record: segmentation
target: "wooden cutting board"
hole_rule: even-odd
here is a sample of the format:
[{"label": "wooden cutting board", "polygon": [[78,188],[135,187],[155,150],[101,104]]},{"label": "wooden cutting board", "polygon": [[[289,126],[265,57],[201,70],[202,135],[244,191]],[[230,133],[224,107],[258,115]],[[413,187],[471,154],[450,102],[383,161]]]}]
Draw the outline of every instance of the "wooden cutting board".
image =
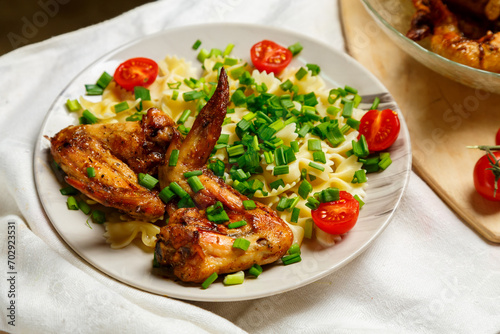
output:
[{"label": "wooden cutting board", "polygon": [[484,153],[478,150],[466,149],[467,145],[494,145],[496,133],[500,126],[500,95],[479,92],[443,77],[422,65],[409,56],[390,40],[369,15],[360,1],[348,0],[341,0],[341,11],[348,52],[383,82],[394,97],[401,109],[410,132],[413,156],[413,169],[465,222],[486,239],[492,242],[500,243],[500,203],[486,200],[476,193],[473,184],[473,169],[476,162]]}]

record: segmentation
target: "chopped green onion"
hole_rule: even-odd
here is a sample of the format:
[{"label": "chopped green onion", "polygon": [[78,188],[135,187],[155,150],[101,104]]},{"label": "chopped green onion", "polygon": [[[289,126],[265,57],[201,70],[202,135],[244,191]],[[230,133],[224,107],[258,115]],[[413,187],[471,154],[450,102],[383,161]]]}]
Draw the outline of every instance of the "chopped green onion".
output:
[{"label": "chopped green onion", "polygon": [[111,75],[106,72],[103,72],[96,84],[101,88],[104,89],[107,87],[112,80],[113,78]]},{"label": "chopped green onion", "polygon": [[175,182],[171,182],[169,186],[170,190],[175,193],[175,194],[181,198],[189,196],[189,195],[180,185]]},{"label": "chopped green onion", "polygon": [[345,91],[349,93],[356,94],[358,93],[358,90],[350,86],[346,85],[344,88]]},{"label": "chopped green onion", "polygon": [[326,163],[326,156],[324,152],[320,151],[317,151],[313,152],[313,160],[316,162],[320,162],[324,164]]},{"label": "chopped green onion", "polygon": [[317,169],[321,171],[324,171],[325,169],[325,167],[318,164],[314,162],[310,162],[309,165],[311,167]]},{"label": "chopped green onion", "polygon": [[306,74],[307,76],[307,72],[308,72],[305,68],[301,67],[295,74],[295,77],[299,80],[301,80]]},{"label": "chopped green onion", "polygon": [[235,285],[242,284],[244,281],[244,273],[243,271],[239,271],[233,274],[226,275],[223,281],[223,284],[226,285]]},{"label": "chopped green onion", "polygon": [[299,131],[296,133],[301,137],[305,137],[306,134],[310,131],[311,127],[312,126],[307,123],[303,124]]},{"label": "chopped green onion", "polygon": [[351,183],[365,183],[367,180],[366,173],[364,169],[361,169],[355,172],[352,180]]},{"label": "chopped green onion", "polygon": [[67,206],[69,210],[78,210],[79,208],[76,200],[73,196],[69,196],[67,199]]},{"label": "chopped green onion", "polygon": [[354,106],[355,108],[359,107],[360,104],[362,100],[362,97],[360,95],[356,94],[353,100]]},{"label": "chopped green onion", "polygon": [[72,186],[68,186],[60,189],[60,193],[63,195],[75,195],[79,194],[79,191],[73,187]]},{"label": "chopped green onion", "polygon": [[150,91],[147,89],[141,86],[136,86],[135,85],[134,90],[135,99],[141,99],[141,101],[149,101],[151,100]]},{"label": "chopped green onion", "polygon": [[300,209],[296,207],[294,209],[293,207],[291,218],[291,222],[293,223],[297,223],[298,221],[299,216],[300,212]]},{"label": "chopped green onion", "polygon": [[213,161],[208,164],[208,168],[217,176],[220,177],[224,176],[225,166],[224,162],[222,160],[218,159],[214,161]]},{"label": "chopped green onion", "polygon": [[229,157],[232,157],[241,155],[245,153],[245,149],[243,145],[241,144],[237,145],[235,145],[233,146],[227,147],[227,152]]},{"label": "chopped green onion", "polygon": [[218,277],[217,273],[213,272],[201,285],[203,289],[207,289]]},{"label": "chopped green onion", "polygon": [[379,97],[375,97],[374,101],[371,107],[370,106],[370,110],[377,110],[378,106],[380,102],[380,98]]},{"label": "chopped green onion", "polygon": [[288,254],[292,255],[293,254],[301,254],[300,246],[299,244],[295,242],[295,244],[294,242],[290,248],[289,247]]},{"label": "chopped green onion", "polygon": [[337,188],[329,187],[329,188],[322,190],[319,194],[317,193],[314,195],[318,194],[318,198],[321,203],[337,201],[340,199],[340,190]]},{"label": "chopped green onion", "polygon": [[228,57],[224,59],[224,65],[233,66],[237,64],[238,63],[238,59],[234,58],[230,58]]},{"label": "chopped green onion", "polygon": [[220,62],[216,62],[218,63],[215,63],[212,69],[214,71],[218,70],[222,67],[223,67],[224,64]]},{"label": "chopped green onion", "polygon": [[232,246],[233,248],[237,248],[245,251],[248,250],[248,249],[250,245],[250,241],[246,239],[242,238],[238,238],[236,239],[235,239],[233,244]]},{"label": "chopped green onion", "polygon": [[216,56],[220,56],[222,55],[222,51],[221,50],[216,48],[212,48],[210,52],[209,57]]},{"label": "chopped green onion", "polygon": [[282,175],[289,174],[289,166],[287,165],[281,165],[283,166],[278,166],[274,167],[273,174],[273,175],[277,176],[278,175]]},{"label": "chopped green onion", "polygon": [[361,135],[360,139],[356,142],[354,139],[352,142],[354,156],[355,155],[362,158],[368,156],[369,152],[368,143],[367,145],[366,139],[364,135]]},{"label": "chopped green onion", "polygon": [[303,48],[299,41],[298,42],[294,44],[289,46],[288,49],[292,52],[292,56],[294,56],[298,54],[302,51]]},{"label": "chopped green onion", "polygon": [[175,149],[173,150],[172,151],[169,160],[169,166],[171,166],[173,167],[177,165],[177,163],[179,155],[179,150]]},{"label": "chopped green onion", "polygon": [[177,206],[179,208],[194,208],[195,206],[194,202],[193,201],[189,195],[184,197],[183,197],[178,201]]},{"label": "chopped green onion", "polygon": [[312,76],[315,76],[319,74],[321,70],[319,66],[315,64],[306,64],[306,67],[312,72]]},{"label": "chopped green onion", "polygon": [[187,120],[191,113],[191,110],[187,109],[185,110],[184,110],[177,122],[177,124],[184,124],[186,120]]},{"label": "chopped green onion", "polygon": [[392,160],[390,156],[391,155],[388,155],[383,158],[381,153],[381,160],[378,164],[379,167],[384,170],[391,164],[392,164]]},{"label": "chopped green onion", "polygon": [[193,171],[187,172],[183,174],[185,178],[189,178],[193,176],[199,176],[203,174],[203,171],[201,170],[197,170]]},{"label": "chopped green onion", "polygon": [[192,49],[194,50],[197,50],[202,43],[199,39],[192,45]]},{"label": "chopped green onion", "polygon": [[188,178],[187,181],[194,193],[204,189],[205,188],[199,179],[198,176],[195,175]]},{"label": "chopped green onion", "polygon": [[66,106],[70,112],[73,112],[81,110],[82,108],[78,100],[72,100],[68,99],[66,103]]},{"label": "chopped green onion", "polygon": [[202,63],[204,63],[205,59],[209,57],[210,54],[209,51],[203,48],[202,48],[199,53],[198,52],[197,59]]},{"label": "chopped green onion", "polygon": [[196,100],[204,97],[207,95],[202,91],[193,91],[195,90],[183,93],[183,98],[185,102]]},{"label": "chopped green onion", "polygon": [[307,203],[305,205],[312,210],[314,210],[318,208],[321,202],[315,198],[313,197],[308,197],[307,199]]},{"label": "chopped green onion", "polygon": [[292,88],[293,84],[288,78],[286,81],[281,84],[280,83],[280,88],[284,91],[288,91]]},{"label": "chopped green onion", "polygon": [[356,194],[355,196],[354,194],[354,198],[359,202],[359,208],[361,209],[364,204],[365,204],[363,200],[359,197],[360,196]]},{"label": "chopped green onion", "polygon": [[78,202],[78,208],[86,215],[88,215],[91,211],[91,209],[89,205],[83,200],[79,201]]},{"label": "chopped green onion", "polygon": [[320,151],[322,150],[321,145],[321,141],[318,139],[309,139],[308,142],[308,150],[311,151]]},{"label": "chopped green onion", "polygon": [[176,195],[169,187],[165,187],[159,194],[160,199],[165,203],[167,203],[175,197]]},{"label": "chopped green onion", "polygon": [[122,102],[115,105],[114,106],[115,113],[119,113],[121,112],[129,109],[129,106],[127,102],[125,101]]},{"label": "chopped green onion", "polygon": [[349,101],[349,102],[344,103],[344,107],[343,109],[342,116],[345,118],[352,117],[353,111],[353,101]]},{"label": "chopped green onion", "polygon": [[233,222],[227,225],[227,228],[232,229],[241,227],[247,225],[247,222],[244,220],[239,220],[241,221]]},{"label": "chopped green onion", "polygon": [[257,277],[263,272],[263,268],[258,264],[254,264],[249,270],[249,274],[253,275],[253,276]]},{"label": "chopped green onion", "polygon": [[296,253],[297,254],[289,255],[285,256],[281,259],[284,265],[288,265],[299,262],[301,261],[301,257],[300,254]]},{"label": "chopped green onion", "polygon": [[87,176],[90,178],[92,178],[96,176],[96,172],[94,167],[87,167],[86,172],[87,170]]},{"label": "chopped green onion", "polygon": [[99,224],[103,224],[106,220],[105,214],[103,211],[97,210],[93,210],[91,215],[93,222]]},{"label": "chopped green onion", "polygon": [[233,94],[231,98],[231,101],[237,106],[244,105],[242,104],[246,103],[246,97],[243,91],[241,90],[236,90]]},{"label": "chopped green onion", "polygon": [[219,200],[217,203],[207,208],[206,211],[207,219],[212,222],[219,224],[220,224],[230,220],[226,212],[224,211],[222,203]]},{"label": "chopped green onion", "polygon": [[86,84],[85,86],[87,95],[102,95],[103,93],[103,88],[102,88],[95,84]]},{"label": "chopped green onion", "polygon": [[256,205],[254,201],[252,200],[244,200],[243,203],[244,208],[247,210],[251,210],[256,208]]},{"label": "chopped green onion", "polygon": [[148,174],[140,173],[138,174],[139,184],[150,190],[154,188],[159,181],[159,180]]},{"label": "chopped green onion", "polygon": [[350,126],[352,128],[356,130],[359,130],[360,121],[356,120],[353,118],[348,118],[346,122],[346,124]]},{"label": "chopped green onion", "polygon": [[226,47],[223,53],[221,54],[224,56],[228,56],[232,51],[234,47],[234,44],[230,43],[226,46]]},{"label": "chopped green onion", "polygon": [[175,100],[173,101],[177,100],[179,93],[179,91],[178,90],[174,90],[172,93],[172,100]]},{"label": "chopped green onion", "polygon": [[333,106],[329,106],[326,111],[327,111],[327,113],[331,115],[336,116],[341,109],[337,107]]},{"label": "chopped green onion", "polygon": [[317,97],[314,92],[310,92],[310,93],[304,95],[304,103],[306,106],[310,106],[313,107],[318,104],[318,100]]},{"label": "chopped green onion", "polygon": [[306,180],[303,180],[300,185],[298,189],[298,194],[305,200],[313,189],[312,185]]},{"label": "chopped green onion", "polygon": [[278,180],[272,182],[268,185],[274,190],[279,188],[279,186],[285,187],[285,184],[283,180],[282,179],[278,179]]},{"label": "chopped green onion", "polygon": [[89,124],[93,124],[98,123],[99,119],[93,114],[88,110],[84,110],[82,114],[82,115],[88,123]]},{"label": "chopped green onion", "polygon": [[289,143],[291,144],[290,145],[293,151],[293,152],[298,153],[299,151],[299,145],[297,141],[293,141]]}]

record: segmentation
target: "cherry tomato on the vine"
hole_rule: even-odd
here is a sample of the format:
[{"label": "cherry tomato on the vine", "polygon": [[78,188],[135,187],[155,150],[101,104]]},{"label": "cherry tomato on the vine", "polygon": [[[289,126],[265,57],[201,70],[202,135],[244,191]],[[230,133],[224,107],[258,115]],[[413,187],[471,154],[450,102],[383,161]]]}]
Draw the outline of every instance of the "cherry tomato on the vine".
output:
[{"label": "cherry tomato on the vine", "polygon": [[480,195],[489,200],[496,201],[500,201],[500,189],[498,189],[495,196],[495,186],[500,176],[500,168],[498,163],[498,159],[500,159],[500,151],[494,151],[492,156],[488,153],[480,158],[475,165],[473,174],[474,180],[474,185],[476,190]]},{"label": "cherry tomato on the vine", "polygon": [[399,134],[400,128],[400,124],[398,116],[396,112],[390,109],[386,109],[381,111],[377,110],[370,110],[360,119],[359,136],[364,135],[366,139],[370,152],[382,151],[390,147],[396,140]]},{"label": "cherry tomato on the vine", "polygon": [[133,58],[126,61],[119,65],[114,74],[114,79],[118,85],[127,90],[133,91],[136,86],[148,87],[155,81],[158,74],[158,66],[156,62],[148,58],[140,58]]},{"label": "cherry tomato on the vine", "polygon": [[257,70],[261,71],[265,71],[268,73],[278,73],[282,71],[291,61],[293,56],[290,50],[272,41],[264,40],[253,45],[250,51],[251,57],[252,62]]},{"label": "cherry tomato on the vine", "polygon": [[359,213],[359,202],[349,193],[345,191],[340,191],[340,197],[337,201],[321,203],[317,209],[311,211],[313,220],[317,227],[329,234],[343,234],[351,230],[357,221]]}]

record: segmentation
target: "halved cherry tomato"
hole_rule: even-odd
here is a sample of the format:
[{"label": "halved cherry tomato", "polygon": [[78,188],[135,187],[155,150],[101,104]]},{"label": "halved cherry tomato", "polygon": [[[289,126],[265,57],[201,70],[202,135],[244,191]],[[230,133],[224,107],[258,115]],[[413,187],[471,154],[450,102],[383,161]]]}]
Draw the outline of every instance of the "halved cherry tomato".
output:
[{"label": "halved cherry tomato", "polygon": [[357,221],[359,213],[359,202],[349,193],[345,191],[340,191],[340,196],[339,200],[330,202],[321,203],[317,209],[311,211],[313,220],[317,227],[329,234],[342,234],[351,230]]},{"label": "halved cherry tomato", "polygon": [[158,74],[158,66],[156,62],[148,58],[140,58],[133,58],[126,61],[119,65],[114,74],[114,79],[118,85],[127,90],[132,91],[137,86],[148,87],[155,81]]},{"label": "halved cherry tomato", "polygon": [[494,157],[488,154],[481,157],[477,162],[474,169],[473,175],[474,181],[474,185],[476,190],[480,195],[489,200],[496,201],[500,201],[500,189],[498,189],[495,196],[494,190],[495,188],[496,177],[500,177],[500,168],[495,160],[500,159],[500,151],[495,151],[491,153],[495,156]]},{"label": "halved cherry tomato", "polygon": [[382,151],[390,147],[398,137],[400,129],[400,124],[398,116],[396,112],[390,109],[386,109],[382,111],[372,110],[368,111],[360,120],[359,133],[358,140],[363,135],[365,136],[370,152]]},{"label": "halved cherry tomato", "polygon": [[496,134],[496,141],[495,139],[496,145],[500,145],[500,129],[499,129]]},{"label": "halved cherry tomato", "polygon": [[268,40],[264,40],[259,42],[252,46],[250,53],[252,62],[257,70],[261,71],[265,71],[268,73],[278,73],[282,71],[291,61],[293,56],[290,50],[277,44],[277,43]]}]

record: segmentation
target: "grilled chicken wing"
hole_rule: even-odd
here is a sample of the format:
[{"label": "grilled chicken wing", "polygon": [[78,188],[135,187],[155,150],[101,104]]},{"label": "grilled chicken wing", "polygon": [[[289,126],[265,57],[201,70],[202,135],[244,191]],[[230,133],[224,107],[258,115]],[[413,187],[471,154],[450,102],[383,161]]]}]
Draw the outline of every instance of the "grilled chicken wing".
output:
[{"label": "grilled chicken wing", "polygon": [[[263,265],[276,261],[286,253],[293,241],[293,234],[287,224],[271,209],[257,202],[254,210],[244,210],[243,201],[248,199],[226,184],[206,168],[206,162],[221,132],[221,126],[225,117],[229,94],[227,76],[222,68],[217,89],[213,96],[200,113],[187,137],[182,141],[180,136],[175,136],[166,154],[167,160],[172,150],[176,149],[180,151],[176,167],[169,167],[168,162],[158,168],[161,187],[166,187],[172,182],[177,182],[184,190],[190,194],[197,207],[177,209],[176,203],[171,203],[166,207],[170,216],[168,225],[161,228],[155,251],[157,260],[160,265],[169,269],[176,277],[187,282],[202,282],[213,273],[228,273],[246,269],[255,264]],[[222,204],[229,217],[229,221],[223,224],[215,224],[207,219],[205,209],[219,200]],[[205,188],[194,194],[183,174],[193,170],[201,170],[203,174],[198,177]],[[250,241],[250,247],[245,251],[232,247],[235,238],[244,238]],[[247,225],[234,229],[227,229],[228,223],[245,220]]]},{"label": "grilled chicken wing", "polygon": [[[66,181],[71,185],[89,197],[103,205],[116,208],[135,218],[147,220],[155,220],[161,217],[165,211],[165,206],[156,193],[139,185],[136,173],[143,173],[156,174],[159,164],[163,161],[167,145],[177,133],[172,119],[158,109],[150,109],[140,122],[130,122],[110,124],[99,124],[70,126],[62,130],[51,139],[51,152],[55,160],[66,174]],[[96,173],[95,177],[88,177],[87,167],[93,167]]]}]

